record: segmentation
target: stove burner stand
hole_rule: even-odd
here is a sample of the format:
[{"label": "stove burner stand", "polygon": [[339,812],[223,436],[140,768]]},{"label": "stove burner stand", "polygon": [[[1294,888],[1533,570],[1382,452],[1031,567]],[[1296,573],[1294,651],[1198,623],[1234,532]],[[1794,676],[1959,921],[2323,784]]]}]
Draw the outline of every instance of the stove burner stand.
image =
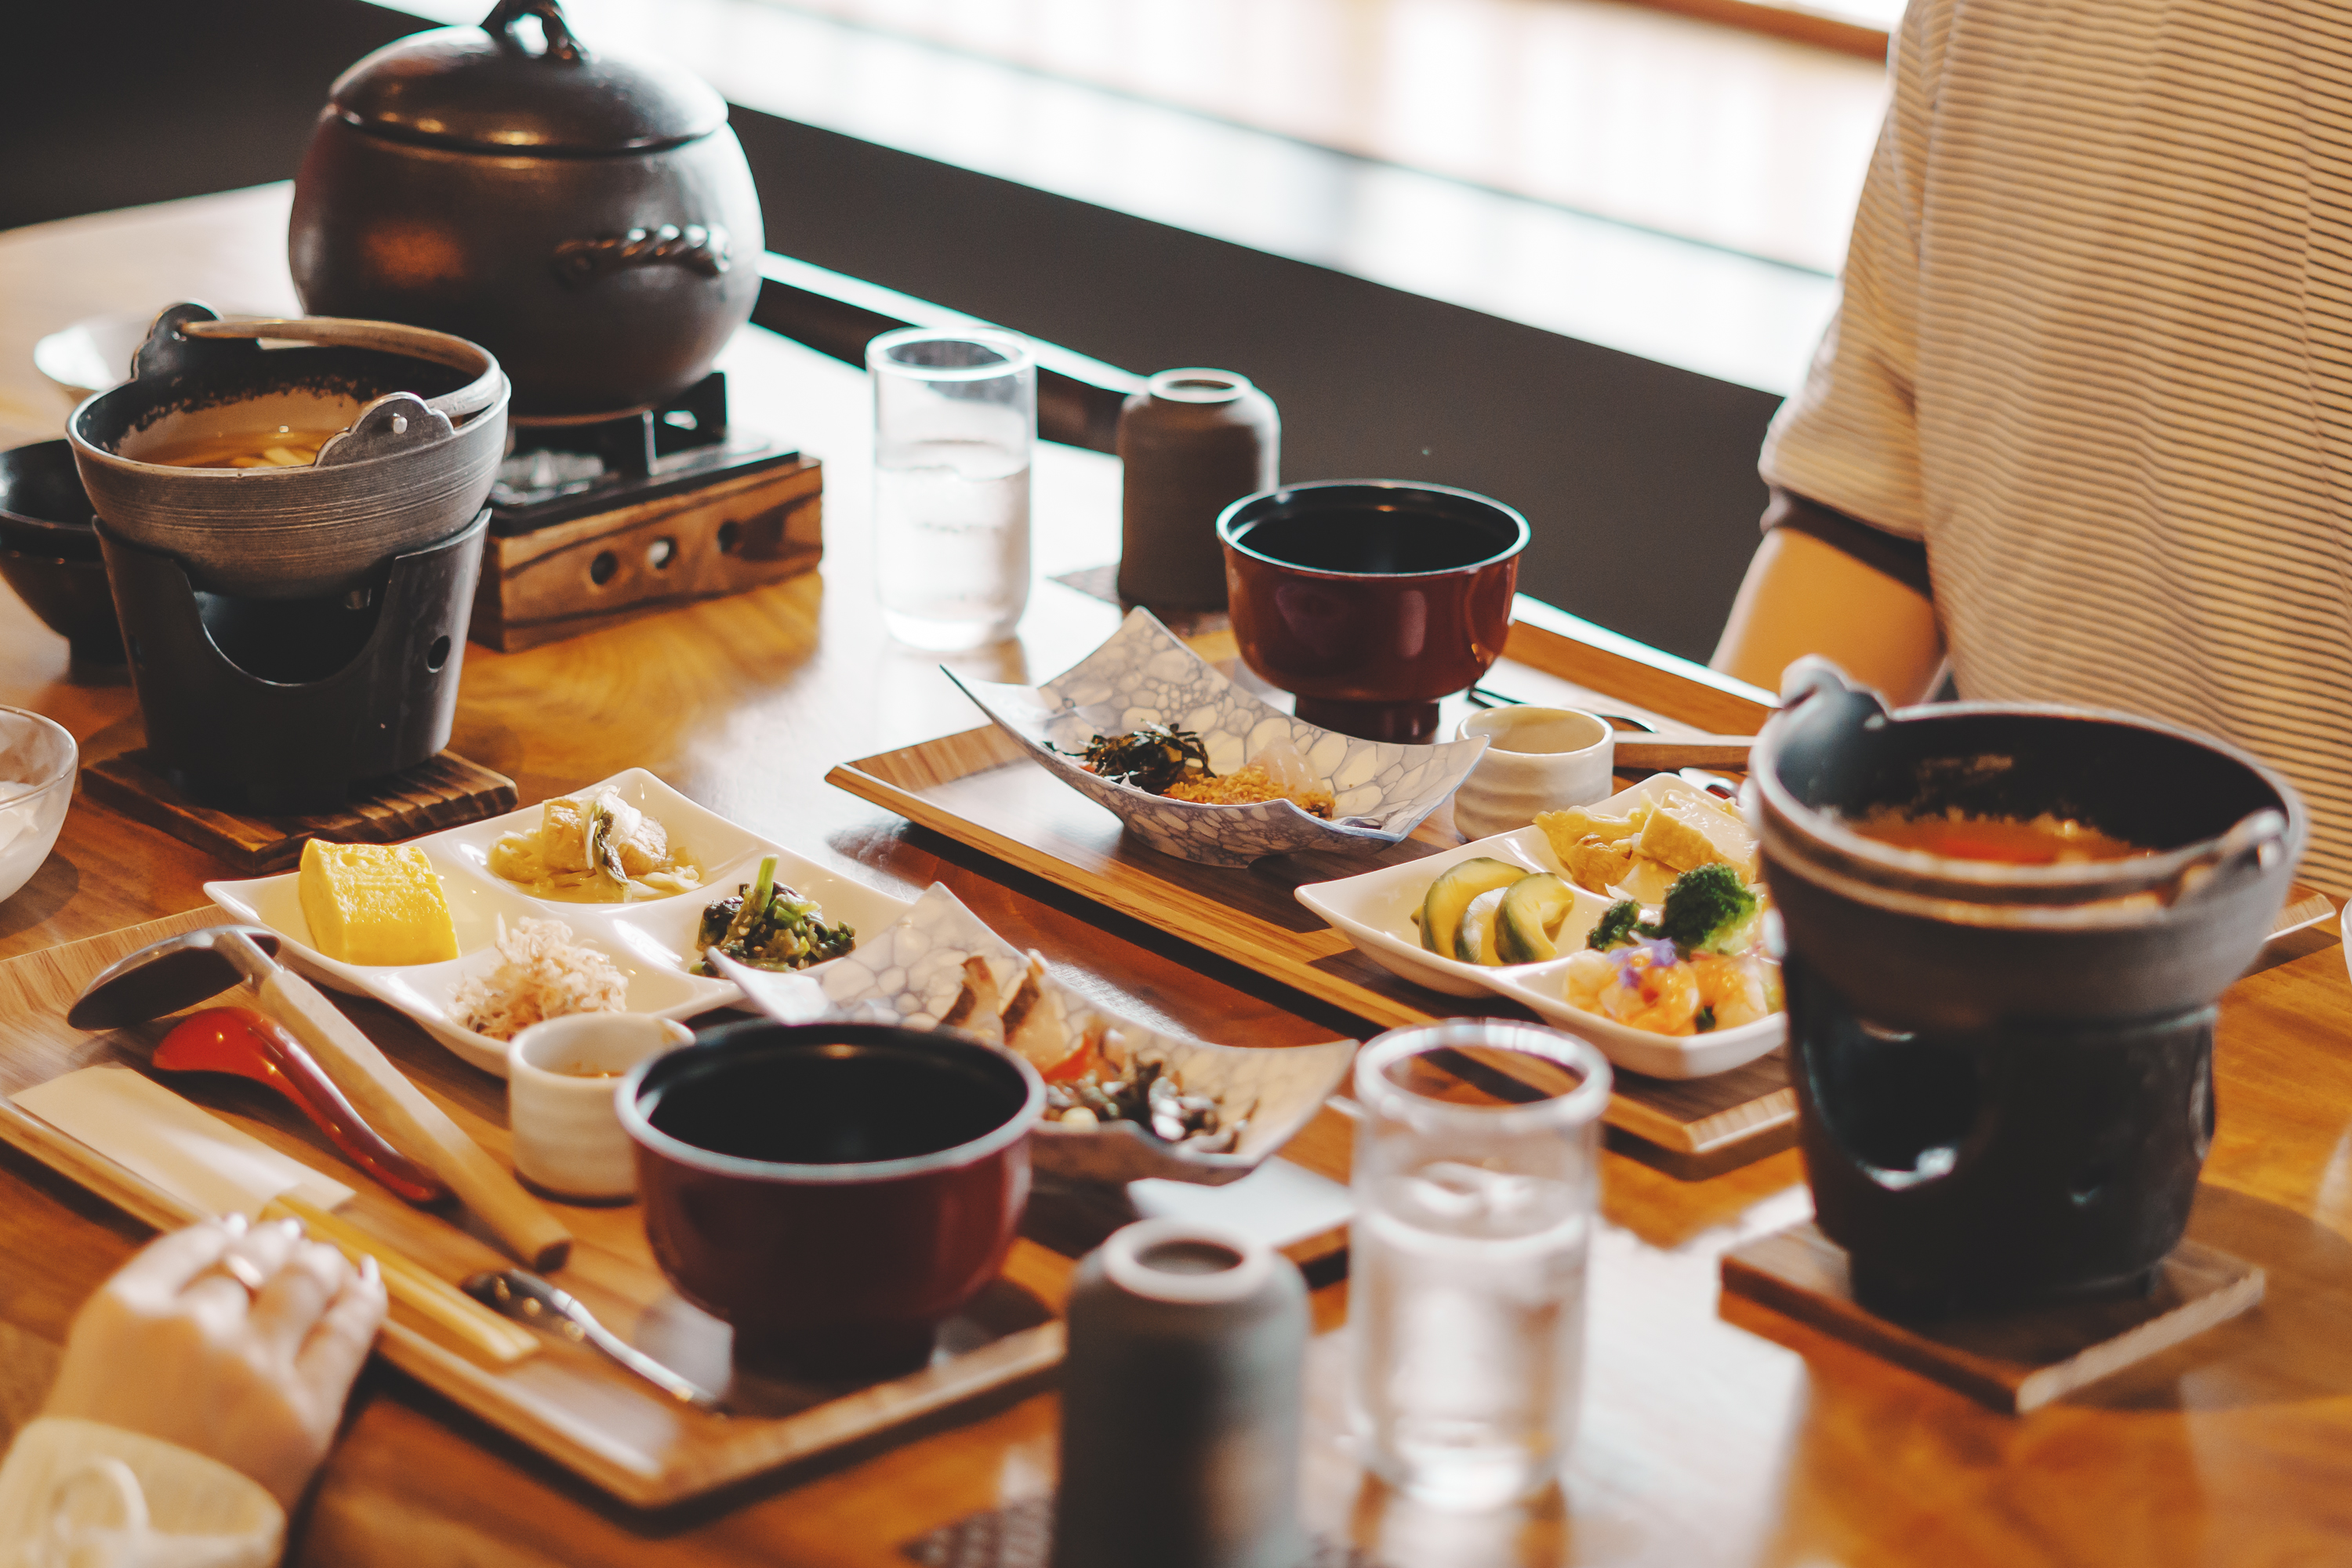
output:
[{"label": "stove burner stand", "polygon": [[812,569],[822,556],[822,465],[759,434],[730,428],[724,373],[715,372],[672,401],[610,417],[514,420],[516,450],[503,461],[490,496],[490,538],[474,611],[471,639],[505,651],[523,648],[688,602],[746,590]]}]

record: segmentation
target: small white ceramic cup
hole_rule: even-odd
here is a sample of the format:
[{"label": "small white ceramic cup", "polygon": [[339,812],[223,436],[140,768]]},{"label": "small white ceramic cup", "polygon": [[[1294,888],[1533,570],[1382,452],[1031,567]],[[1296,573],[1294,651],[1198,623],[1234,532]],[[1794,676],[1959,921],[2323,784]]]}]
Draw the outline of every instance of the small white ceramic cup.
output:
[{"label": "small white ceramic cup", "polygon": [[515,1166],[519,1175],[545,1192],[567,1198],[625,1199],[635,1192],[635,1152],[618,1118],[616,1101],[624,1076],[642,1059],[693,1042],[693,1033],[678,1023],[649,1015],[593,1013],[564,1016],[530,1026],[517,1034],[509,1046],[508,1101]]},{"label": "small white ceramic cup", "polygon": [[1486,736],[1489,747],[1453,797],[1455,827],[1470,839],[1485,838],[1529,826],[1537,813],[1593,804],[1612,795],[1614,730],[1597,715],[1579,710],[1528,706],[1501,706],[1471,713],[1459,724],[1456,739]]}]

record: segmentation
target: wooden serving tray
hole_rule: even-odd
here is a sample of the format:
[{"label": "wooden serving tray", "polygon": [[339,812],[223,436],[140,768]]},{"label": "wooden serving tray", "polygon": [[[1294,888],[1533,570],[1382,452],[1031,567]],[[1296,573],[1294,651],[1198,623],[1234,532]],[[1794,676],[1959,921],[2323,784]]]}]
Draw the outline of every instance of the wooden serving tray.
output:
[{"label": "wooden serving tray", "polygon": [[[1409,839],[1371,857],[1313,852],[1266,858],[1245,869],[1204,867],[1160,854],[1127,835],[1118,818],[1044,774],[1001,730],[990,725],[834,767],[827,781],[954,839],[1386,1027],[1461,1016],[1534,1016],[1505,999],[1448,997],[1393,976],[1294,899],[1297,886],[1423,857],[1464,842],[1444,806]],[[1794,1142],[1797,1107],[1780,1052],[1707,1079],[1666,1081],[1620,1071],[1606,1123],[1656,1150],[1667,1170],[1698,1177],[1773,1152]],[[1514,624],[1507,656],[1484,684],[1530,700],[1598,709],[1704,733],[1750,733],[1769,711],[1760,704],[1522,621]],[[1214,663],[1234,655],[1230,632],[1192,639],[1194,649]]]},{"label": "wooden serving tray", "polygon": [[[629,1504],[650,1509],[695,1497],[1045,1372],[1060,1363],[1070,1261],[1026,1238],[1016,1240],[1001,1279],[940,1335],[943,1351],[925,1371],[863,1387],[816,1388],[736,1380],[730,1389],[730,1331],[677,1298],[652,1261],[636,1205],[552,1205],[577,1237],[570,1264],[551,1277],[621,1337],[706,1385],[722,1389],[741,1413],[725,1418],[695,1414],[587,1348],[546,1335],[539,1354],[495,1372],[403,1322],[388,1323],[376,1347],[384,1358],[471,1413]],[[86,1067],[113,1062],[142,1069],[163,1024],[91,1036],[70,1028],[62,1015],[90,977],[117,958],[165,936],[221,921],[209,908],[0,963],[0,1095]],[[157,1080],[270,1145],[359,1189],[338,1215],[448,1281],[511,1262],[464,1226],[463,1212],[411,1208],[348,1163],[292,1109],[260,1087],[217,1075],[173,1075]],[[502,1083],[459,1062],[397,1014],[339,994],[334,1001],[496,1160],[510,1161]],[[0,1102],[0,1138],[136,1217],[163,1226],[182,1217],[153,1187],[12,1107]]]}]

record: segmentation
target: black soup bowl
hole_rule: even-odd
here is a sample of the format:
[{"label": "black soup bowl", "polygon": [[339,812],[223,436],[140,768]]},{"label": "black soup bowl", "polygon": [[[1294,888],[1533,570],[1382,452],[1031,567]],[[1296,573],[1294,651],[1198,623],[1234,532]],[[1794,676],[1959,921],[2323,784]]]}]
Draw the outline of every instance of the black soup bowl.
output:
[{"label": "black soup bowl", "polygon": [[1044,1107],[1044,1082],[1018,1055],[957,1032],[842,1022],[787,1026],[757,1019],[723,1027],[635,1069],[619,1096],[621,1121],[634,1141],[646,1229],[657,1264],[683,1298],[734,1326],[739,1363],[834,1381],[906,1369],[929,1357],[936,1329],[996,1278],[1031,1187],[1027,1136]]},{"label": "black soup bowl", "polygon": [[[1784,968],[1803,1152],[1822,1230],[1849,1252],[1856,1294],[1876,1309],[1911,1317],[2144,1289],[2182,1234],[2215,1121],[2210,1059],[2216,1001],[2266,942],[2305,837],[2305,811],[2290,784],[2247,753],[2215,739],[2130,714],[2029,705],[1948,703],[1892,711],[1822,660],[1790,667],[1780,708],[1753,748],[1748,808],[1787,944]],[[2152,852],[2124,859],[2026,865],[1943,856],[1865,837],[1846,824],[1878,806],[1916,815],[2071,818]]]},{"label": "black soup bowl", "polygon": [[0,452],[0,574],[47,627],[68,639],[76,660],[117,664],[124,662],[123,646],[98,539],[92,526],[93,508],[80,480],[69,442],[58,438]]}]

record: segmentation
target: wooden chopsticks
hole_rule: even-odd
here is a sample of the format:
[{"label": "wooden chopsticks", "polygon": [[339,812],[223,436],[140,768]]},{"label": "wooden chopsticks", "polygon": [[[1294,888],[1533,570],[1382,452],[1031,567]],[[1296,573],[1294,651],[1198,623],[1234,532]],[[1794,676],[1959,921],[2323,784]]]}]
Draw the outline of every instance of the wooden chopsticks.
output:
[{"label": "wooden chopsticks", "polygon": [[[528,1329],[502,1318],[431,1274],[398,1250],[341,1218],[298,1198],[279,1197],[264,1207],[262,1218],[297,1217],[313,1237],[335,1246],[355,1263],[361,1255],[376,1257],[396,1321],[497,1367],[509,1366],[537,1352],[541,1343]],[[72,1176],[80,1185],[160,1231],[205,1222],[215,1217],[22,1110],[0,1095],[0,1138]]]}]

